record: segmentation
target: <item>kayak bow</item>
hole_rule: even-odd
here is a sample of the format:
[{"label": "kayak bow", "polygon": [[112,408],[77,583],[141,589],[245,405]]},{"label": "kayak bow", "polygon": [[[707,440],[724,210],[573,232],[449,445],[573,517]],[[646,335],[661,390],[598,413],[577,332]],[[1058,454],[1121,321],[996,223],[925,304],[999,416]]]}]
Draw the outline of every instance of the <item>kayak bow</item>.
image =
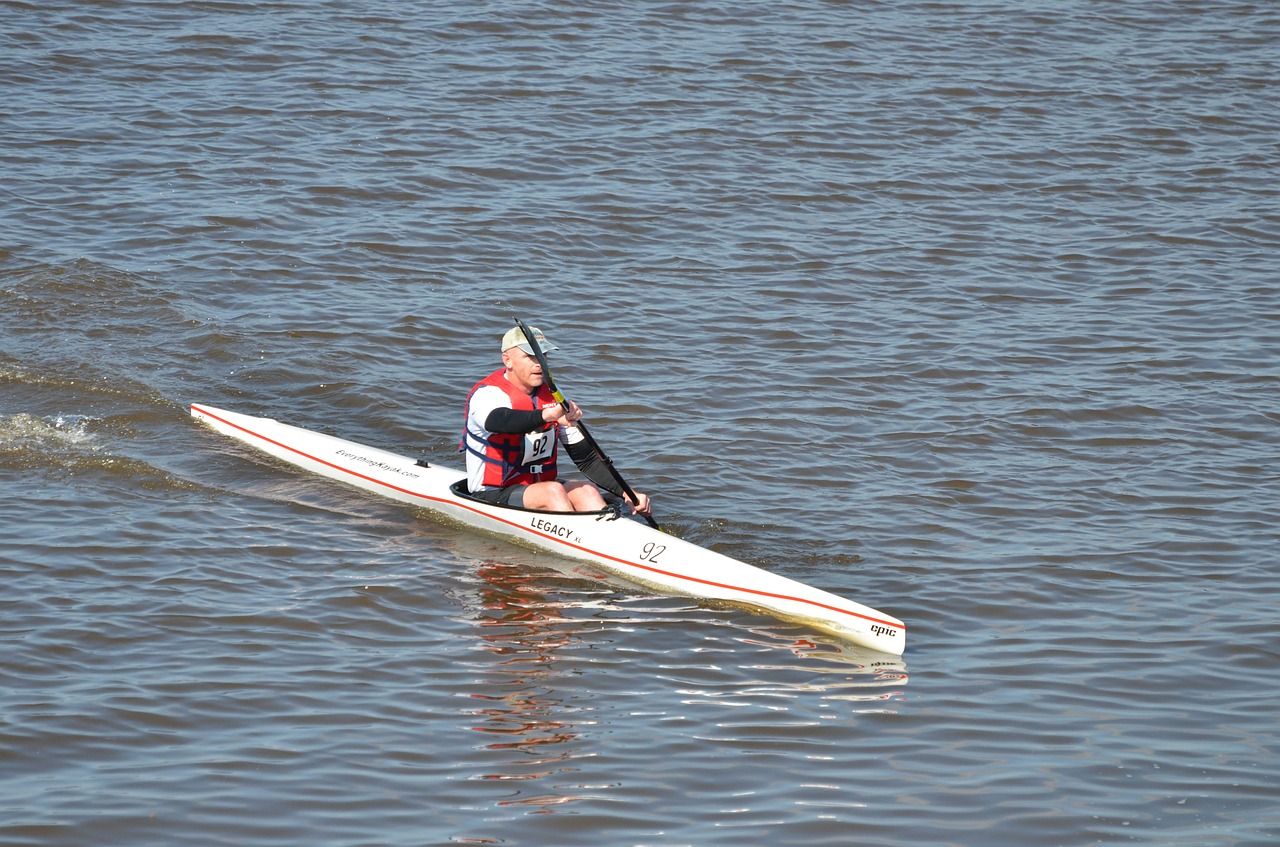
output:
[{"label": "kayak bow", "polygon": [[864,647],[898,656],[905,648],[905,625],[895,618],[855,602],[731,558],[651,528],[616,512],[552,513],[497,506],[467,496],[463,471],[451,468],[420,464],[411,458],[260,417],[192,404],[191,415],[218,431],[298,467],[410,505],[431,509],[481,530],[492,532],[568,558],[587,561],[607,572],[656,591],[758,610],[783,619],[805,623]]}]

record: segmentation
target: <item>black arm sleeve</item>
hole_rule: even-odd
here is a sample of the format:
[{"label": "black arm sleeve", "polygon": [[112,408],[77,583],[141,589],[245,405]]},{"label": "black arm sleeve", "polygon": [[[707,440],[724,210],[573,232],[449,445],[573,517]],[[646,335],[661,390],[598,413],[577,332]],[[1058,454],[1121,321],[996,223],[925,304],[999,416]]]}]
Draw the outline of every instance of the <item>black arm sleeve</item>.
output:
[{"label": "black arm sleeve", "polygon": [[532,432],[539,429],[545,425],[541,410],[525,411],[508,408],[497,408],[490,412],[484,424],[486,430],[492,432],[522,434]]},{"label": "black arm sleeve", "polygon": [[584,440],[567,446],[567,453],[582,473],[593,483],[617,497],[624,496],[621,489],[606,465],[588,443]]}]

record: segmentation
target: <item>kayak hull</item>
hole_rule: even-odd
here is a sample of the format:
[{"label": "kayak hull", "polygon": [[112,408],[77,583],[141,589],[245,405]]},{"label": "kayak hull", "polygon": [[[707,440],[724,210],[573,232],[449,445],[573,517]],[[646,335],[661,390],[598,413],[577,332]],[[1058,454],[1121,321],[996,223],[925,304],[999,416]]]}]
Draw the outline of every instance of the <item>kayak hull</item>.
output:
[{"label": "kayak hull", "polygon": [[492,505],[466,496],[452,487],[465,477],[460,469],[418,463],[414,459],[262,417],[247,415],[193,403],[190,414],[215,430],[298,467],[393,500],[435,511],[467,525],[511,538],[564,557],[586,561],[607,572],[658,591],[767,612],[779,618],[805,623],[864,647],[899,656],[905,650],[905,626],[900,620],[855,602],[712,551],[614,513],[547,513]]}]

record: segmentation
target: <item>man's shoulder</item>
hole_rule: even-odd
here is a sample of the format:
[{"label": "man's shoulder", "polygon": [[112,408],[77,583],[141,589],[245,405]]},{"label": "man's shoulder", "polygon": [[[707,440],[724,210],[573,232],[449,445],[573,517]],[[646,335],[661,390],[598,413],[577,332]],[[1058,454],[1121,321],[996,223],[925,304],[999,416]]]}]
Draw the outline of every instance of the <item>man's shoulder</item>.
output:
[{"label": "man's shoulder", "polygon": [[476,414],[483,410],[487,411],[492,409],[511,406],[510,398],[502,389],[495,385],[481,384],[472,393],[470,403],[471,413]]}]

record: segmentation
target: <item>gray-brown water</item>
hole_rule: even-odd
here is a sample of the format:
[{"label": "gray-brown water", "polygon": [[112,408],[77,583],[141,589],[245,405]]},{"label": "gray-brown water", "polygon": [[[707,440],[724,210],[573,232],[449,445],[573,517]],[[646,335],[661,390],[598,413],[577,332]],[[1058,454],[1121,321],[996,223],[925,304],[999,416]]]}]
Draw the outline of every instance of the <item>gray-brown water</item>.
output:
[{"label": "gray-brown water", "polygon": [[[0,837],[4,845],[974,845],[1266,845],[1280,840],[1280,644],[1276,631],[1280,505],[1280,13],[1274,3],[1216,2],[536,2],[4,2],[0,11]],[[910,627],[904,660],[859,652],[792,624],[571,575],[561,563],[258,458],[189,420],[190,401],[260,414],[443,463],[455,463],[463,396],[489,368],[514,313],[540,325],[559,346],[556,375],[618,464],[676,534],[899,615]]]}]

